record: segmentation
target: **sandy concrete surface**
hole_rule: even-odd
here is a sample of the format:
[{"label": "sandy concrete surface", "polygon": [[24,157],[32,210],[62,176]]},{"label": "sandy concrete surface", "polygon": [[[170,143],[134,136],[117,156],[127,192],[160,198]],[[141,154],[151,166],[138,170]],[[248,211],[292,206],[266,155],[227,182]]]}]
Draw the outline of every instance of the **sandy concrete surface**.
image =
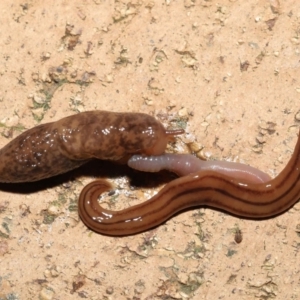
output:
[{"label": "sandy concrete surface", "polygon": [[[183,127],[187,132],[169,147],[169,151],[183,152],[196,151],[198,155],[212,159],[240,161],[261,169],[274,177],[283,169],[292,154],[300,124],[300,6],[297,0],[242,1],[232,0],[156,0],[110,1],[106,0],[66,1],[14,1],[2,0],[0,4],[1,18],[0,44],[1,62],[0,116],[1,126],[0,147],[4,146],[21,132],[38,124],[56,120],[81,111],[96,109],[145,112],[156,117],[166,125],[174,128]],[[120,238],[102,236],[87,229],[77,215],[77,199],[82,187],[96,177],[105,177],[115,184],[118,197],[113,197],[109,208],[116,210],[144,201],[161,188],[162,182],[155,182],[154,188],[132,183],[128,169],[117,168],[112,172],[99,164],[91,164],[65,175],[32,184],[0,184],[0,299],[247,299],[300,299],[300,234],[299,203],[287,212],[275,218],[262,221],[253,221],[236,218],[225,213],[202,207],[179,214],[154,230],[133,236]],[[243,235],[240,244],[235,241],[238,231]],[[146,181],[155,181],[154,177],[143,175]]]}]

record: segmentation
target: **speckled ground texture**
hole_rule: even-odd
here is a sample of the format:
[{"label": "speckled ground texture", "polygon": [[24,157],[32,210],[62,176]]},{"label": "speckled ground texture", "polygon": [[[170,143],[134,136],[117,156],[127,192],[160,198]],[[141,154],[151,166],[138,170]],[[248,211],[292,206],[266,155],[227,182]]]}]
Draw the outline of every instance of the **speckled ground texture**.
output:
[{"label": "speckled ground texture", "polygon": [[[117,1],[100,0],[74,1],[12,1],[4,0],[0,2],[1,19],[0,68],[1,80],[0,97],[1,147],[26,129],[82,111],[97,109],[144,112],[154,116],[168,127],[183,127],[187,132],[167,149],[171,152],[185,152],[196,151],[200,157],[244,162],[275,176],[283,169],[293,152],[300,124],[300,5],[296,0],[243,1],[215,0]],[[118,210],[144,201],[160,189],[163,183],[149,175],[143,175],[146,182],[153,181],[154,185],[133,184],[128,170],[120,167],[111,172],[109,167],[94,163],[65,175],[32,184],[0,184],[0,299],[235,299],[300,299],[300,203],[276,218],[262,221],[243,220],[215,210],[200,207],[180,214],[153,230],[133,236],[120,238],[102,236],[87,229],[79,219],[77,212],[77,199],[83,186],[97,177],[105,177],[115,185],[117,193],[106,201],[111,209]],[[235,236],[238,231],[242,231],[242,243],[235,243]]]}]

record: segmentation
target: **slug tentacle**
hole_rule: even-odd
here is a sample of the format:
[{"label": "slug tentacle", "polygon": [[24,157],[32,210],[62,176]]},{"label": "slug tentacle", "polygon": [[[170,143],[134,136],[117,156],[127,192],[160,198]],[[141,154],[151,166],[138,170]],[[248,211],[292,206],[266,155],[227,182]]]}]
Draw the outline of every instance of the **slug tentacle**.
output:
[{"label": "slug tentacle", "polygon": [[174,129],[170,130],[167,130],[165,131],[167,136],[174,137],[172,136],[180,135],[184,133],[184,130],[182,129]]},{"label": "slug tentacle", "polygon": [[120,236],[134,234],[147,230],[161,224],[178,212],[188,208],[196,207],[202,205],[223,210],[237,216],[255,219],[260,219],[275,216],[285,211],[295,204],[300,199],[300,133],[293,155],[287,165],[279,175],[275,178],[262,183],[254,183],[248,180],[244,180],[221,173],[217,171],[208,170],[196,172],[174,180],[167,184],[153,197],[145,202],[120,211],[103,210],[97,199],[102,190],[97,188],[103,185],[102,181],[92,182],[83,189],[79,199],[79,214],[84,223],[90,228],[96,232],[103,234],[115,236]]}]

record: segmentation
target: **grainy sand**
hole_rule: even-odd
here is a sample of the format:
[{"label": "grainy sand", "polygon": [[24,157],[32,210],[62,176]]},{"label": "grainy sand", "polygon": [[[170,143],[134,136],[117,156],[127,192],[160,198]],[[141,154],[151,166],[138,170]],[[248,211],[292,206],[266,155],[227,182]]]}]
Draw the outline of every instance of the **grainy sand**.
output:
[{"label": "grainy sand", "polygon": [[[187,143],[192,141],[200,156],[244,162],[275,176],[283,169],[292,154],[300,124],[300,87],[299,70],[300,48],[300,7],[297,1],[231,1],[227,0],[141,1],[56,1],[48,2],[31,0],[27,2],[2,0],[0,4],[1,16],[0,48],[1,58],[0,120],[2,124],[0,142],[1,148],[22,131],[38,124],[53,121],[80,111],[99,109],[115,111],[138,111],[154,115],[167,126],[184,126],[187,133],[170,146],[169,151],[188,152]],[[300,299],[300,266],[299,261],[300,237],[299,204],[283,215],[266,221],[252,221],[239,219],[222,212],[201,208],[180,214],[158,228],[135,236],[116,238],[98,235],[88,230],[78,218],[76,203],[82,186],[97,177],[106,177],[113,182],[119,195],[110,205],[111,209],[120,209],[144,201],[161,188],[158,183],[154,188],[132,187],[126,170],[112,172],[92,166],[37,184],[0,185],[0,299],[197,299]],[[242,231],[242,242],[238,244],[234,240],[237,229]]]}]

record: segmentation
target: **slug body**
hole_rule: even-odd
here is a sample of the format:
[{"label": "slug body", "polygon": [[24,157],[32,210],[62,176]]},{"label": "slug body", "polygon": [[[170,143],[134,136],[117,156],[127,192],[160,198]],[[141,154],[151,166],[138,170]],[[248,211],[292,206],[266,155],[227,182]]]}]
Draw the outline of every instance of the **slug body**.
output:
[{"label": "slug body", "polygon": [[285,211],[295,204],[300,199],[300,134],[292,157],[287,165],[279,175],[275,178],[262,183],[253,183],[253,181],[232,177],[216,171],[208,170],[196,172],[176,179],[165,185],[156,195],[146,202],[128,208],[120,211],[112,211],[104,209],[98,204],[98,197],[101,192],[109,190],[111,188],[110,184],[102,180],[98,180],[87,185],[82,191],[79,200],[79,214],[84,223],[90,228],[96,232],[108,235],[119,236],[134,234],[150,229],[164,222],[176,213],[188,208],[202,206],[206,206],[223,210],[237,216],[255,219],[260,219],[275,216]]},{"label": "slug body", "polygon": [[166,145],[170,136],[183,133],[183,130],[166,130],[161,123],[154,118],[146,114],[138,113],[120,113],[104,111],[89,111],[67,117],[55,122],[43,124],[26,131],[14,139],[0,150],[0,182],[6,182],[11,183],[36,181],[63,173],[76,168],[94,158],[105,160],[123,161],[127,159],[134,154],[157,155],[164,153]]}]

